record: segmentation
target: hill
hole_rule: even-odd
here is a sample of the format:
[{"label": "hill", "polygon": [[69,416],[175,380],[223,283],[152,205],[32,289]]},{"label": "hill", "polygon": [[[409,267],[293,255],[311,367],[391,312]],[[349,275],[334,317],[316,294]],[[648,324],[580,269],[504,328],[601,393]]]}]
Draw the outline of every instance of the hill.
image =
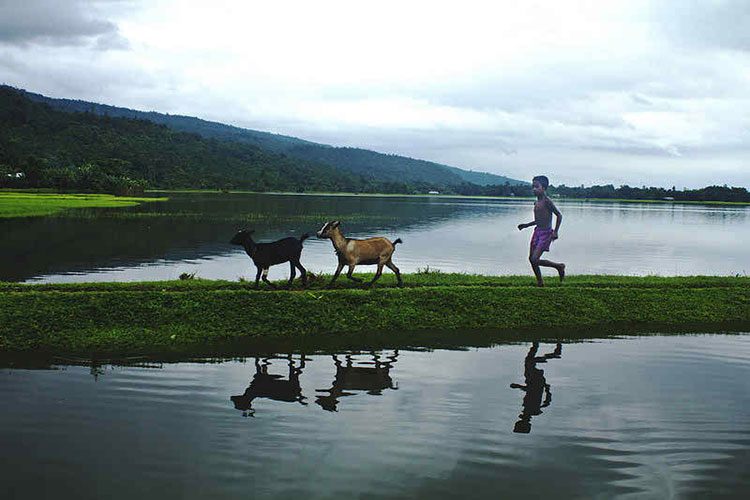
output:
[{"label": "hill", "polygon": [[255,146],[264,150],[300,159],[329,165],[338,169],[362,175],[369,178],[387,182],[425,183],[438,188],[466,183],[481,185],[502,185],[507,182],[512,185],[523,185],[528,183],[489,173],[471,171],[427,161],[395,155],[384,154],[358,148],[335,147],[303,140],[298,138],[241,128],[188,116],[163,114],[151,111],[147,112],[78,100],[51,98],[23,90],[18,90],[30,99],[48,104],[56,109],[72,112],[84,112],[106,116],[146,120],[168,126],[171,130],[198,134],[203,137]]},{"label": "hill", "polygon": [[323,191],[408,192],[427,187],[376,181],[328,166],[269,152],[249,144],[208,139],[196,134],[179,132],[147,120],[96,115],[88,112],[74,113],[59,111],[46,104],[30,100],[24,94],[7,87],[0,88],[0,187],[46,187],[94,190],[123,193],[142,190],[145,185],[164,188],[239,188],[255,190]]}]

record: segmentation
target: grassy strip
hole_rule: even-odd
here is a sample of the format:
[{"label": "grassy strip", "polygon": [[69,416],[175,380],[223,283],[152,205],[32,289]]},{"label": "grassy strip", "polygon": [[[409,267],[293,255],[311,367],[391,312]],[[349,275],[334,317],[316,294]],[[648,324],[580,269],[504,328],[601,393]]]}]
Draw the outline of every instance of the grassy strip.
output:
[{"label": "grassy strip", "polygon": [[53,215],[72,208],[86,208],[125,207],[138,205],[143,202],[160,201],[166,201],[168,198],[153,198],[119,197],[107,194],[70,194],[43,192],[0,191],[0,218],[9,218]]},{"label": "grassy strip", "polygon": [[439,279],[468,280],[461,285],[416,286],[417,276],[405,277],[412,287],[396,288],[309,290],[291,293],[286,291],[249,291],[244,285],[238,288],[225,283],[206,282],[125,284],[39,285],[7,285],[0,297],[0,351],[113,352],[124,354],[185,350],[250,338],[306,337],[322,334],[350,335],[356,332],[381,331],[396,337],[413,330],[453,330],[458,337],[469,328],[512,332],[574,329],[595,331],[598,337],[603,330],[643,328],[649,331],[675,330],[696,324],[750,329],[750,284],[747,278],[609,278],[611,286],[590,286],[593,277],[574,277],[563,285],[541,289],[516,284],[516,279],[528,282],[530,278],[498,278],[497,286],[467,283],[476,276],[446,275]]},{"label": "grassy strip", "polygon": [[[244,281],[206,280],[196,278],[192,280],[149,282],[118,282],[114,283],[98,282],[52,284],[27,284],[8,282],[0,282],[0,292],[39,292],[43,291],[74,292],[161,291],[177,292],[190,291],[246,290],[256,294],[272,290],[261,282],[260,287],[256,290],[251,282]],[[547,277],[546,283],[549,288],[565,287],[610,288],[715,288],[738,287],[750,289],[750,276],[686,276],[682,277],[595,275],[569,275],[563,284],[552,277]],[[404,276],[404,288],[441,287],[522,287],[534,284],[533,276],[494,276],[434,271],[428,268],[417,273]],[[331,275],[319,275],[303,290],[297,279],[293,288],[294,292],[308,292],[325,291]],[[396,288],[395,276],[386,270],[373,289]],[[342,275],[335,285],[335,289],[363,289],[362,285],[351,281]],[[372,279],[373,274],[355,273],[354,276],[367,281]],[[286,279],[274,282],[279,286],[286,286]]]}]

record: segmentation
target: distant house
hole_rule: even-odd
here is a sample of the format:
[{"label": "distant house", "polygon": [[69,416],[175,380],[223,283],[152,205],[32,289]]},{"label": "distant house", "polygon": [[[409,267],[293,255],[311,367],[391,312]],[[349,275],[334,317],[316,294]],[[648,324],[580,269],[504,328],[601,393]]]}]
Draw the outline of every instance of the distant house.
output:
[{"label": "distant house", "polygon": [[673,201],[675,200],[674,197],[672,197],[666,196],[668,197],[663,197],[663,200],[666,201]]},{"label": "distant house", "polygon": [[440,194],[439,191],[432,190],[427,193],[430,195],[438,195]]},{"label": "distant house", "polygon": [[6,175],[7,177],[19,179],[25,177],[25,176],[24,172],[22,172],[18,171],[20,172],[11,173],[7,173]]}]

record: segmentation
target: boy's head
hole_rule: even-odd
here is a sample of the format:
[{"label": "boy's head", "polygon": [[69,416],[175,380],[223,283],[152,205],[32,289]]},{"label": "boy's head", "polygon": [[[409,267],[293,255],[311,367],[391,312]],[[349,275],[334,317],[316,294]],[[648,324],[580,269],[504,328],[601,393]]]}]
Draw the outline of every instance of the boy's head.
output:
[{"label": "boy's head", "polygon": [[532,189],[535,195],[539,195],[545,192],[549,185],[549,179],[545,176],[541,175],[539,176],[535,176],[532,180]]}]

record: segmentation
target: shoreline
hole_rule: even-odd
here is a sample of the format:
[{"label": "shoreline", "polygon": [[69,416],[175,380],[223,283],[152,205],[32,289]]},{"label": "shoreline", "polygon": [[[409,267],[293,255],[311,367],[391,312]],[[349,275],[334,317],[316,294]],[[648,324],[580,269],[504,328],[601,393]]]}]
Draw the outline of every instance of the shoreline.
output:
[{"label": "shoreline", "polygon": [[[292,196],[329,196],[352,197],[391,197],[451,199],[513,200],[527,201],[537,199],[533,196],[473,196],[454,194],[439,194],[435,195],[425,194],[369,193],[339,192],[301,192],[234,190],[224,191],[216,189],[177,189],[173,190],[163,189],[147,189],[145,193],[176,193],[215,194],[219,193],[228,194],[258,194]],[[745,207],[750,206],[750,202],[736,202],[712,200],[701,201],[689,200],[634,199],[614,198],[578,198],[558,197],[554,195],[550,197],[556,201],[598,202],[617,203],[647,203],[670,204],[739,206]]]},{"label": "shoreline", "polygon": [[[750,332],[750,277],[678,277],[570,276],[561,284],[549,280],[546,289],[532,286],[532,276],[491,276],[433,273],[404,275],[405,287],[396,288],[394,276],[386,275],[370,290],[344,283],[326,290],[327,276],[303,290],[297,282],[294,290],[253,289],[250,283],[197,280],[156,282],[49,284],[0,283],[0,352],[5,356],[28,353],[97,355],[107,353],[117,356],[201,352],[230,352],[233,345],[282,341],[320,345],[336,338],[356,346],[360,342],[370,346],[372,337],[395,342],[405,341],[420,332],[440,331],[442,340],[460,344],[463,338],[485,338],[488,342],[545,336],[585,338],[600,338],[620,332],[655,333],[718,331]],[[359,274],[366,280],[373,275]]]},{"label": "shoreline", "polygon": [[[167,201],[167,197],[151,197],[147,195],[172,194],[258,194],[280,196],[370,197],[375,198],[401,198],[457,200],[496,200],[525,202],[536,199],[532,196],[471,196],[448,194],[429,195],[425,194],[361,193],[343,192],[281,192],[275,191],[261,192],[246,190],[236,190],[224,191],[216,189],[149,189],[144,192],[144,196],[118,196],[99,193],[59,192],[48,189],[0,189],[0,219],[9,218],[51,216],[59,216],[68,209],[81,208],[113,208],[133,206],[143,203],[163,201]],[[750,202],[675,200],[626,199],[618,198],[572,198],[551,196],[554,201],[588,203],[608,203],[694,205],[738,207],[750,208]]]}]

